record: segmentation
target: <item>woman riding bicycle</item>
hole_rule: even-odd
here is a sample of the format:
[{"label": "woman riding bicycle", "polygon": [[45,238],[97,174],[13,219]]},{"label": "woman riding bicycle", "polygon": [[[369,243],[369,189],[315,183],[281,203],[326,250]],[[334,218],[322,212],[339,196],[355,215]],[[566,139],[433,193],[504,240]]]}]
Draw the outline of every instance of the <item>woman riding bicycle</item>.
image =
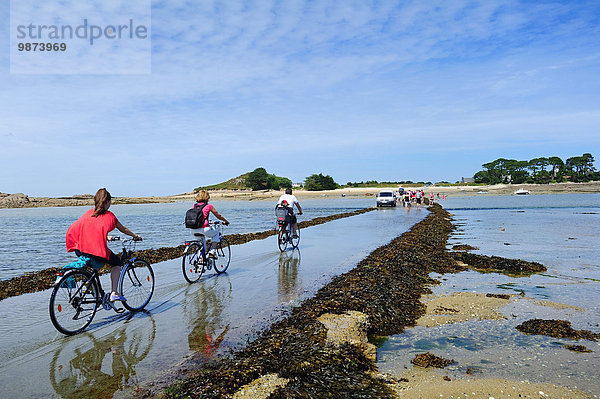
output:
[{"label": "woman riding bicycle", "polygon": [[[203,218],[204,223],[199,229],[191,229],[193,236],[201,235],[205,236],[207,240],[211,240],[211,247],[220,241],[219,231],[209,224],[209,218],[210,212],[222,221],[224,225],[229,225],[229,222],[216,210],[212,204],[208,204],[210,197],[209,192],[202,190],[195,195],[196,202],[195,207],[199,207],[203,206],[202,212],[204,217]],[[214,255],[214,248],[209,248],[209,254]]]},{"label": "woman riding bicycle", "polygon": [[114,214],[108,210],[111,205],[111,195],[105,188],[101,188],[96,193],[94,197],[95,207],[87,211],[75,222],[68,228],[66,236],[66,246],[68,252],[75,251],[76,255],[80,256],[84,255],[101,263],[107,263],[111,265],[111,290],[110,301],[126,301],[126,299],[117,293],[118,287],[118,282],[120,273],[121,259],[108,248],[107,241],[107,234],[116,228],[121,232],[132,237],[136,240],[141,240],[140,236],[132,232],[120,223]]},{"label": "woman riding bicycle", "polygon": [[297,198],[292,193],[292,188],[286,188],[285,193],[281,195],[278,201],[278,205],[285,206],[289,207],[291,211],[291,223],[293,230],[293,238],[297,238],[296,232],[298,229],[297,219],[294,213],[294,204],[298,209],[298,215],[302,215],[302,209]]}]

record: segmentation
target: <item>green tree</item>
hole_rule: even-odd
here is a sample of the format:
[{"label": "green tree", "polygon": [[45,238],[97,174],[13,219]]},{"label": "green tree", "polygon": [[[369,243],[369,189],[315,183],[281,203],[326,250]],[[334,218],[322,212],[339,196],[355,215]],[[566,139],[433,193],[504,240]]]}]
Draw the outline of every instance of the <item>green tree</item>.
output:
[{"label": "green tree", "polygon": [[331,176],[320,173],[318,175],[314,174],[310,176],[305,179],[305,187],[308,191],[312,191],[329,190],[334,189],[338,187],[338,185]]},{"label": "green tree", "polygon": [[267,180],[267,184],[269,188],[276,190],[278,190],[282,188],[291,188],[292,186],[292,182],[290,179],[283,177],[279,177],[273,174],[269,174]]},{"label": "green tree", "polygon": [[269,176],[265,168],[260,167],[249,173],[246,179],[246,184],[253,190],[269,189]]},{"label": "green tree", "polygon": [[506,183],[517,184],[525,183],[529,176],[527,170],[529,163],[528,161],[506,160],[504,163],[504,167],[506,171],[506,176],[504,180]]},{"label": "green tree", "polygon": [[[489,184],[490,179],[489,176],[489,172],[487,171],[480,171],[474,174],[474,182],[476,183],[480,183]],[[444,182],[439,182],[436,184],[440,184]]]},{"label": "green tree", "polygon": [[575,181],[589,181],[592,177],[593,172],[595,172],[595,169],[593,165],[594,161],[594,157],[589,153],[585,153],[581,156],[579,156],[568,158],[565,163],[565,167],[571,172],[572,180]]},{"label": "green tree", "polygon": [[[548,157],[549,166],[553,167],[552,168],[551,170],[552,180],[557,180],[562,181],[562,176],[564,173],[564,163],[561,158],[556,156],[551,156],[553,157]],[[558,180],[557,176],[559,176]]]},{"label": "green tree", "polygon": [[584,153],[582,156],[584,162],[583,171],[584,175],[588,175],[595,172],[596,170],[594,166],[594,157],[589,153]]}]

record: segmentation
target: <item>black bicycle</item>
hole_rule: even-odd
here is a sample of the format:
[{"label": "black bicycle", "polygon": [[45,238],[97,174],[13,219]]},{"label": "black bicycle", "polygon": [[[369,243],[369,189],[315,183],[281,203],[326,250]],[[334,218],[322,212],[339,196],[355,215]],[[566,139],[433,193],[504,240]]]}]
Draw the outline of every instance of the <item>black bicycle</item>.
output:
[{"label": "black bicycle", "polygon": [[[84,331],[92,321],[98,309],[113,310],[120,314],[125,310],[117,307],[110,300],[110,292],[105,293],[100,282],[98,271],[91,266],[91,260],[85,256],[82,267],[65,269],[57,273],[57,280],[51,294],[49,306],[50,319],[57,330],[66,335],[74,335]],[[121,303],[126,309],[133,312],[141,310],[148,304],[153,294],[155,282],[153,271],[149,263],[142,259],[131,256],[136,244],[134,239],[123,240],[123,249],[121,255],[122,264],[118,286],[118,293],[127,299]]]},{"label": "black bicycle", "polygon": [[277,220],[277,232],[278,246],[281,252],[284,252],[289,245],[293,248],[297,248],[300,241],[300,227],[293,229],[294,217],[292,210],[287,206],[277,205],[275,208],[275,212]]},{"label": "black bicycle", "polygon": [[[185,241],[185,248],[182,260],[182,269],[184,277],[189,284],[193,283],[199,280],[203,273],[214,268],[217,273],[220,274],[226,271],[229,265],[231,256],[231,252],[229,243],[223,236],[223,225],[219,220],[211,223],[218,230],[220,239],[219,243],[213,243],[207,242],[205,236],[198,233],[198,240]],[[208,250],[210,244],[214,250]]]}]

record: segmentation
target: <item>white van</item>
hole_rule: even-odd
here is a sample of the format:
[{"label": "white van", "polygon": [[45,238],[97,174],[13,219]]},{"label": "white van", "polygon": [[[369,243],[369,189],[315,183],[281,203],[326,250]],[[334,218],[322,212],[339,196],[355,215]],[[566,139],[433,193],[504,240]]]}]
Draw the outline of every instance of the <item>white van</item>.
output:
[{"label": "white van", "polygon": [[396,206],[397,198],[396,194],[394,190],[381,190],[377,196],[376,200],[377,206],[377,207],[386,206],[390,206],[394,207]]}]

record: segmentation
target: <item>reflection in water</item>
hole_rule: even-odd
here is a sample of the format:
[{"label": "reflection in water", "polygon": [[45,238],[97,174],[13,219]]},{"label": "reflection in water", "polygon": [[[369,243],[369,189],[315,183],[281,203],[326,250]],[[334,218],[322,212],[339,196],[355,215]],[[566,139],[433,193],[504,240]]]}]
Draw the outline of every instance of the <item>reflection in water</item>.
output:
[{"label": "reflection in water", "polygon": [[126,387],[136,386],[138,382],[134,367],[148,355],[155,337],[155,323],[152,317],[145,314],[142,318],[136,318],[136,327],[124,325],[116,331],[103,339],[99,339],[90,333],[84,333],[76,337],[64,340],[64,344],[57,349],[50,365],[50,381],[56,393],[62,398],[112,398],[114,393]]},{"label": "reflection in water", "polygon": [[299,291],[301,288],[301,283],[299,283],[298,272],[298,267],[300,264],[300,252],[297,248],[290,251],[280,252],[278,278],[278,298],[279,302],[290,302],[296,299],[299,295]]},{"label": "reflection in water", "polygon": [[201,357],[208,359],[216,352],[230,328],[229,324],[224,324],[222,312],[231,300],[232,286],[228,275],[224,274],[219,276],[215,276],[201,281],[188,287],[182,305],[184,317],[189,329],[188,340],[189,348]]}]

